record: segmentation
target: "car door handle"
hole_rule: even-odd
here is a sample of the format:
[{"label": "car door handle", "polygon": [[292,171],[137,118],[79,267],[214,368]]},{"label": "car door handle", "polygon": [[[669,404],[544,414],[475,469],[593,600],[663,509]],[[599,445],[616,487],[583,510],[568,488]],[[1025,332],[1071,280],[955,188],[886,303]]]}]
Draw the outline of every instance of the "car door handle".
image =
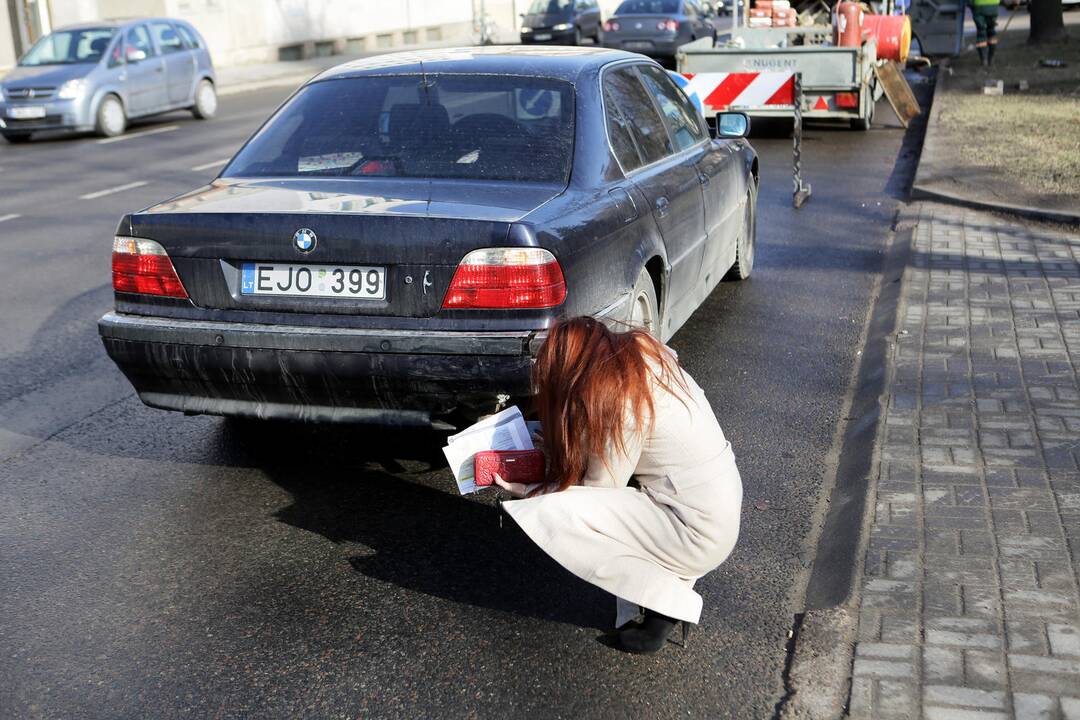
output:
[{"label": "car door handle", "polygon": [[701,173],[699,176],[699,181],[703,188],[704,187],[708,186],[710,182],[710,178],[707,174]]},{"label": "car door handle", "polygon": [[657,217],[662,218],[668,214],[670,204],[669,201],[665,196],[660,196],[655,202],[656,213]]}]

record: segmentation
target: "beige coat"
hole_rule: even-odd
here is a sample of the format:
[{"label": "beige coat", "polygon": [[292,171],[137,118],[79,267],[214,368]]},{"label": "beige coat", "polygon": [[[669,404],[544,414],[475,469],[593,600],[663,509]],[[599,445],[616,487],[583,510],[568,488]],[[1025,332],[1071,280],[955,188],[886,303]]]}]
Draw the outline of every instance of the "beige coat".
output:
[{"label": "beige coat", "polygon": [[[692,589],[695,580],[717,567],[728,557],[737,539],[740,520],[742,485],[733,454],[702,389],[686,374],[689,393],[686,403],[654,384],[655,424],[647,438],[630,431],[626,439],[627,454],[609,453],[607,467],[599,457],[590,461],[584,484],[560,492],[504,503],[505,510],[542,549],[575,575],[610,592],[620,599],[618,624],[627,619],[625,608],[638,605],[693,624],[699,621],[702,597]],[[633,475],[641,489],[627,486]]]}]

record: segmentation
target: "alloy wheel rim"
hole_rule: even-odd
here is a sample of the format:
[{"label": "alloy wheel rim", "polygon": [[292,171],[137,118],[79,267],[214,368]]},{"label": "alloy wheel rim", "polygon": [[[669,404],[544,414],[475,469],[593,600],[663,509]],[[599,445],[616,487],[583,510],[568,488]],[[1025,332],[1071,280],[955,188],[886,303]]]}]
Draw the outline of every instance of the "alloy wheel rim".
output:
[{"label": "alloy wheel rim", "polygon": [[743,249],[743,255],[745,259],[745,264],[748,269],[753,267],[755,249],[754,234],[754,220],[752,208],[748,201],[744,226]]},{"label": "alloy wheel rim", "polygon": [[209,85],[204,84],[200,90],[199,95],[199,104],[200,108],[203,112],[208,114],[213,113],[216,109],[216,96]]},{"label": "alloy wheel rim", "polygon": [[103,113],[104,124],[107,131],[114,133],[118,132],[122,129],[123,123],[123,113],[119,103],[114,100],[109,100],[106,104]]},{"label": "alloy wheel rim", "polygon": [[655,336],[655,321],[650,303],[649,303],[647,294],[641,293],[636,297],[631,318],[631,324],[643,328],[651,334]]}]

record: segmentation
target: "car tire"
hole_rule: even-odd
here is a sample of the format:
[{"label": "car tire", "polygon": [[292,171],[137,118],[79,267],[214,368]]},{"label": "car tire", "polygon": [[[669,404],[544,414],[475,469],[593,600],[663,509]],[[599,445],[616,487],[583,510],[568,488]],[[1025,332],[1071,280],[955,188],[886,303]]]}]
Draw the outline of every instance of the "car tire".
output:
[{"label": "car tire", "polygon": [[725,279],[742,281],[750,277],[753,269],[756,252],[756,185],[751,180],[751,186],[747,193],[743,223],[736,246],[736,260]]},{"label": "car tire", "polygon": [[98,135],[105,137],[114,137],[123,134],[127,126],[127,119],[123,104],[116,95],[109,94],[102,99],[98,106],[95,118],[95,130]]},{"label": "car tire", "polygon": [[31,138],[31,133],[3,133],[3,137],[8,143],[15,144],[20,144],[29,142]]},{"label": "car tire", "polygon": [[659,340],[662,325],[655,285],[651,276],[646,268],[642,268],[631,295],[632,301],[629,317],[629,325],[644,329]]},{"label": "car tire", "polygon": [[581,46],[583,37],[580,28],[575,28],[574,32],[573,41],[574,39],[573,46]]},{"label": "car tire", "polygon": [[216,114],[218,103],[215,86],[208,80],[203,78],[198,85],[195,92],[195,103],[191,110],[193,115],[196,119],[205,120],[213,118]]}]

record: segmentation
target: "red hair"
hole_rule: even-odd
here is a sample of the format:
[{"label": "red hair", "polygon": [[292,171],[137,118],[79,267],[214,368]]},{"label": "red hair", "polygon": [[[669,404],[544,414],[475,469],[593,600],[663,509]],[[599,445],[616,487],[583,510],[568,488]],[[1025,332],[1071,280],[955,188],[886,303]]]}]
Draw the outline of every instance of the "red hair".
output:
[{"label": "red hair", "polygon": [[652,383],[675,395],[677,386],[686,392],[687,387],[677,360],[659,341],[640,328],[617,333],[591,317],[579,317],[558,322],[550,328],[547,338],[539,350],[533,370],[533,382],[536,393],[534,404],[542,424],[547,461],[547,484],[543,491],[562,490],[582,482],[591,456],[605,458],[609,452],[626,453],[624,438],[627,431],[646,433],[652,430],[654,409]]}]

